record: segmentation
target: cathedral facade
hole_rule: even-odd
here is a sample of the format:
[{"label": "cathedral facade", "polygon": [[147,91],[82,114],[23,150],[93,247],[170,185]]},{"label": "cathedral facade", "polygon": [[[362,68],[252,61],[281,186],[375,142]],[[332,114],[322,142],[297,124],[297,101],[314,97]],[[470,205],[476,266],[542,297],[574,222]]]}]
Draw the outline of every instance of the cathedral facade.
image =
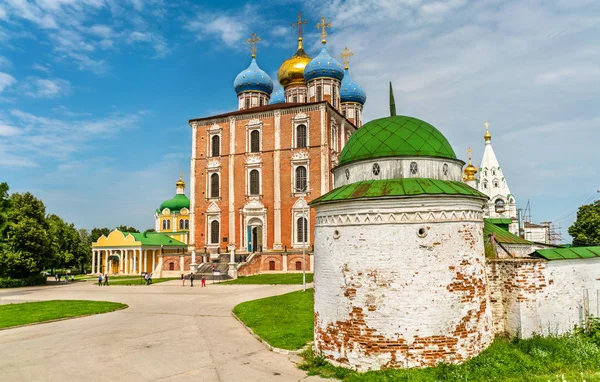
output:
[{"label": "cathedral facade", "polygon": [[189,244],[193,265],[200,261],[199,256],[205,261],[226,252],[257,254],[254,266],[267,271],[283,271],[298,270],[298,259],[288,258],[289,253],[309,252],[313,242],[312,235],[315,219],[306,203],[332,190],[334,182],[331,171],[337,164],[345,143],[361,124],[363,106],[367,98],[361,87],[350,77],[347,59],[351,54],[345,50],[345,68],[328,53],[325,40],[327,23],[322,19],[322,49],[314,59],[308,56],[303,47],[301,28],[304,21],[298,16],[299,39],[295,54],[283,63],[278,71],[279,90],[273,93],[273,80],[257,65],[255,43],[261,40],[254,35],[249,41],[252,45],[251,65],[236,77],[234,85],[238,101],[238,110],[223,114],[189,120],[192,131],[190,231]]}]

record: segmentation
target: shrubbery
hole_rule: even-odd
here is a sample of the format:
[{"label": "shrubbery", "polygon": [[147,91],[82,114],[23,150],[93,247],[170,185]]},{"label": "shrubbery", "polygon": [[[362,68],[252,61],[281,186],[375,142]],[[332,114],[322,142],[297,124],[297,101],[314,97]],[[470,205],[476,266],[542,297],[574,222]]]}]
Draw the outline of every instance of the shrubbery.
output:
[{"label": "shrubbery", "polygon": [[0,278],[0,288],[11,288],[28,286],[41,285],[46,283],[46,276],[41,275],[37,276],[33,276],[26,278],[10,278],[8,277]]}]

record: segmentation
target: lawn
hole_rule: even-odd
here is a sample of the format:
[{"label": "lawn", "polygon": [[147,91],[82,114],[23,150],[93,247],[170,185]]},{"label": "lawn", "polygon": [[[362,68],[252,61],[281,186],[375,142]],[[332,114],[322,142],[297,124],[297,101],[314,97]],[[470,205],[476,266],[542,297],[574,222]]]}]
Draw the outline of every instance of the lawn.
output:
[{"label": "lawn", "polygon": [[291,350],[299,349],[312,340],[314,323],[313,316],[314,289],[307,289],[306,292],[299,291],[277,296],[241,303],[232,310],[238,317],[243,322],[268,343],[274,347]]},{"label": "lawn", "polygon": [[7,328],[16,326],[49,321],[60,319],[77,317],[109,312],[126,308],[127,305],[119,303],[100,301],[72,300],[52,300],[50,301],[23,303],[0,305],[0,328]]},{"label": "lawn", "polygon": [[[303,353],[304,361],[300,368],[307,371],[309,375],[318,375],[329,378],[335,378],[348,382],[411,381],[544,381],[588,381],[600,381],[600,319],[595,324],[589,335],[580,334],[522,339],[497,338],[492,345],[478,356],[460,365],[441,364],[435,368],[399,370],[389,370],[360,373],[345,368],[335,367],[309,349]],[[251,301],[240,304],[234,308],[234,313],[260,337],[273,346],[286,349],[299,349],[313,339],[313,289],[304,293],[300,291],[273,297]]]},{"label": "lawn", "polygon": [[[114,285],[145,285],[145,282],[139,277],[131,279],[119,279],[116,281],[112,281],[111,277],[109,277],[109,286]],[[173,278],[153,278],[152,280],[152,284],[155,284],[173,280],[180,280],[180,278],[175,277]],[[189,281],[185,284],[189,286]]]},{"label": "lawn", "polygon": [[[218,284],[265,284],[269,285],[278,284],[302,284],[302,273],[286,273],[284,274],[262,274],[251,276],[241,276],[234,280],[225,281]],[[306,273],[306,282],[309,283],[313,281],[313,273]]]}]

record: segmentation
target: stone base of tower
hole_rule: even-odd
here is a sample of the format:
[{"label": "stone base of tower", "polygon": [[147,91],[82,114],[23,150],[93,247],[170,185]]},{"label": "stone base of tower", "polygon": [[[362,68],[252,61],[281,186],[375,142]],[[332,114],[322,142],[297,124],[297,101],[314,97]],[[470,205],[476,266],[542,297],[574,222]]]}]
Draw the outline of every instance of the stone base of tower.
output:
[{"label": "stone base of tower", "polygon": [[487,291],[482,231],[482,200],[456,197],[452,198],[412,198],[401,201],[369,201],[367,209],[361,202],[348,202],[315,206],[317,221],[315,232],[315,349],[335,363],[361,371],[389,368],[408,368],[434,366],[439,362],[460,363],[482,352],[493,340],[491,308]]}]

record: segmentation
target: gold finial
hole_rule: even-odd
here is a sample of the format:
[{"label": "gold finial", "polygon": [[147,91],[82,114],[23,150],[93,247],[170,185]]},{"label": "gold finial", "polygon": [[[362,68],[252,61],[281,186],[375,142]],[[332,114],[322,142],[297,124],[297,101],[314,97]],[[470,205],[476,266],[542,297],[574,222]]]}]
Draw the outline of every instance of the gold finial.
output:
[{"label": "gold finial", "polygon": [[260,41],[261,41],[260,37],[257,36],[256,33],[252,33],[251,38],[247,40],[247,43],[252,46],[251,47],[252,58],[255,58],[256,56],[257,48],[256,44]]},{"label": "gold finial", "polygon": [[301,12],[298,12],[297,19],[298,17],[298,21],[291,24],[292,27],[297,30],[298,39],[301,40],[303,36],[303,25],[309,24],[307,19],[303,20]]},{"label": "gold finial", "polygon": [[346,71],[349,67],[349,64],[350,58],[354,55],[346,46],[343,51],[340,55],[340,58],[342,58],[344,63],[344,68]]},{"label": "gold finial", "polygon": [[182,172],[180,169],[180,177],[176,184],[176,187],[181,187],[185,188],[185,183],[182,178]]},{"label": "gold finial", "polygon": [[324,44],[326,43],[326,39],[325,39],[327,35],[326,28],[332,27],[330,22],[326,22],[326,18],[322,16],[321,21],[321,22],[316,25],[316,28],[321,30],[321,35],[322,43]]},{"label": "gold finial", "polygon": [[484,136],[485,141],[491,141],[491,133],[489,131],[489,122],[486,121],[484,124],[486,128],[486,132]]},{"label": "gold finial", "polygon": [[464,175],[466,175],[462,178],[466,181],[475,180],[475,174],[477,173],[477,169],[472,165],[472,149],[469,147],[467,151],[468,153],[468,158],[469,162],[467,166],[465,167],[464,171]]}]

